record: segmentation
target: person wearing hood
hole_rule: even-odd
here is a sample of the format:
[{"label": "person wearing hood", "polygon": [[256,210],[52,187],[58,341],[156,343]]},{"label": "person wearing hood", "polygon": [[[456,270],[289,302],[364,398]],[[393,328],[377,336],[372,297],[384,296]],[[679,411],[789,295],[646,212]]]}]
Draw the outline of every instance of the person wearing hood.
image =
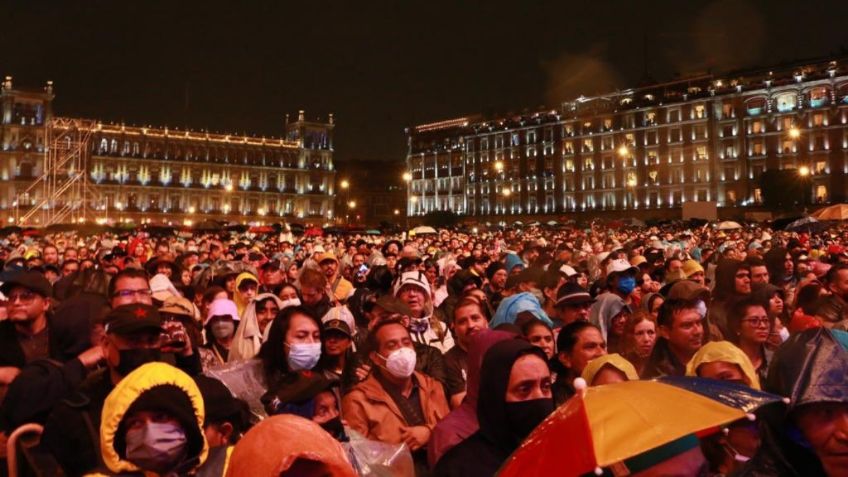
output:
[{"label": "person wearing hood", "polygon": [[733,259],[721,259],[717,265],[715,287],[712,294],[712,300],[708,307],[707,322],[717,326],[723,337],[729,336],[729,330],[727,324],[727,316],[731,303],[751,293],[751,280],[750,267],[742,261]]},{"label": "person wearing hood", "polygon": [[[745,477],[786,476],[823,477],[843,477],[848,474],[848,387],[845,380],[848,363],[847,337],[840,331],[832,331],[825,328],[814,328],[793,335],[777,350],[764,386],[765,390],[789,398],[787,407],[773,406],[761,410],[769,412],[763,417],[762,444],[757,453],[744,467],[738,475]],[[846,337],[842,340],[838,339],[840,332]]]},{"label": "person wearing hood", "polygon": [[246,272],[241,272],[236,278],[233,299],[236,305],[239,319],[243,315],[249,303],[254,299],[258,292],[259,281],[252,273]]},{"label": "person wearing hood", "polygon": [[232,362],[248,360],[256,356],[262,344],[267,338],[267,332],[272,321],[286,304],[282,300],[272,293],[264,293],[256,296],[254,300],[249,303],[234,335],[233,341],[230,346],[227,362]]},{"label": "person wearing hood", "polygon": [[788,302],[793,304],[795,291],[798,287],[800,277],[796,272],[793,257],[787,249],[782,247],[775,247],[764,254],[763,259],[768,270],[770,283],[784,290]]},{"label": "person wearing hood", "polygon": [[104,403],[100,431],[100,446],[104,469],[99,469],[98,475],[136,475],[146,477],[184,476],[191,475],[205,462],[208,452],[203,426],[205,417],[203,399],[195,382],[181,370],[164,363],[149,363],[141,366],[126,376],[107,397]]},{"label": "person wearing hood", "polygon": [[745,385],[757,390],[761,389],[760,380],[748,356],[740,349],[732,343],[727,341],[715,341],[706,344],[698,350],[686,366],[686,376],[694,376],[733,382],[739,384]]},{"label": "person wearing hood", "polygon": [[462,442],[451,449],[439,460],[434,472],[436,476],[493,476],[509,456],[524,440],[554,409],[551,385],[551,376],[543,351],[521,339],[499,341],[486,352],[482,362],[477,411],[479,430]]},{"label": "person wearing hood", "polygon": [[505,265],[494,260],[486,269],[487,282],[484,286],[483,290],[486,294],[491,305],[496,309],[504,296],[503,294],[508,274]]},{"label": "person wearing hood", "polygon": [[591,360],[586,366],[581,374],[582,379],[590,386],[596,386],[621,382],[639,380],[638,374],[634,366],[627,360],[618,353],[607,354]]},{"label": "person wearing hood", "polygon": [[233,342],[235,329],[239,322],[237,308],[236,304],[232,301],[227,299],[219,299],[211,302],[208,308],[206,317],[204,322],[204,326],[206,337],[206,343],[203,347],[211,351],[216,365],[224,364],[228,361],[229,351]]},{"label": "person wearing hood", "polygon": [[499,342],[512,339],[518,339],[516,335],[503,331],[490,330],[486,329],[470,337],[468,348],[467,391],[461,404],[453,410],[441,421],[434,428],[427,448],[429,468],[434,468],[443,455],[452,448],[472,435],[480,428],[477,418],[477,405],[479,397],[479,387],[481,367],[484,355],[493,345]]},{"label": "person wearing hood", "polygon": [[306,476],[318,475],[326,477],[356,477],[356,473],[348,460],[346,450],[315,422],[293,414],[282,414],[267,418],[246,433],[233,450],[228,467],[227,477]]},{"label": "person wearing hood", "polygon": [[369,334],[368,341],[369,357],[374,366],[369,376],[343,397],[342,414],[351,428],[369,439],[392,444],[406,444],[412,452],[416,468],[423,472],[426,467],[426,447],[433,429],[449,412],[448,404],[441,384],[433,378],[416,371],[416,355],[410,333],[399,320],[387,319],[376,324]]},{"label": "person wearing hood", "polygon": [[624,352],[624,338],[625,324],[631,312],[630,308],[619,294],[611,293],[605,293],[598,296],[596,301],[590,309],[590,317],[589,321],[599,327],[603,337],[607,344],[607,349],[612,352]]},{"label": "person wearing hood", "polygon": [[[179,369],[193,375],[200,373],[200,363],[195,352],[190,355],[177,353],[171,356],[162,354],[169,349],[161,344],[161,336],[164,330],[161,317],[157,309],[148,304],[130,304],[114,308],[104,319],[105,334],[100,340],[106,368],[89,374],[76,391],[55,405],[47,419],[41,441],[47,451],[53,455],[67,475],[81,475],[95,468],[100,460],[99,436],[91,431],[97,429],[101,421],[101,412],[107,396],[124,377],[143,364],[173,359]],[[186,343],[186,349],[191,349],[191,343]],[[68,446],[67,442],[75,442],[74,446]]]},{"label": "person wearing hood", "polygon": [[409,322],[409,328],[410,334],[415,342],[433,347],[444,353],[451,349],[454,345],[453,338],[447,329],[447,325],[433,315],[433,305],[426,276],[420,271],[402,273],[395,286],[394,295],[406,304],[412,312]]}]

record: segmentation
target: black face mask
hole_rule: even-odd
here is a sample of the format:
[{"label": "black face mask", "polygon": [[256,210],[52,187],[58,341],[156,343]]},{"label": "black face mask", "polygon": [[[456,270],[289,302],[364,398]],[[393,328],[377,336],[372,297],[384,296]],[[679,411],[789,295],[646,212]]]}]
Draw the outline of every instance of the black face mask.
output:
[{"label": "black face mask", "polygon": [[514,437],[517,444],[523,441],[554,409],[554,403],[552,398],[539,399],[515,402],[506,402],[506,406],[508,425],[511,433]]},{"label": "black face mask", "polygon": [[337,417],[320,425],[324,430],[337,440],[341,442],[346,442],[348,439],[344,431],[344,428],[340,417]]},{"label": "black face mask", "polygon": [[120,375],[125,377],[134,370],[144,364],[151,362],[156,362],[161,361],[161,353],[159,349],[153,348],[144,348],[142,349],[131,349],[119,350],[119,362],[115,369]]}]

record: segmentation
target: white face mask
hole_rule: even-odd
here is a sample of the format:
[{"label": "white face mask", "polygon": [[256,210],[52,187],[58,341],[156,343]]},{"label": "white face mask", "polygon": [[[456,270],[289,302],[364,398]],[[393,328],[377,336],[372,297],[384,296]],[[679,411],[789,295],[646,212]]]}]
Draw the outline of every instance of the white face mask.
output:
[{"label": "white face mask", "polygon": [[415,351],[411,348],[403,347],[391,352],[387,358],[377,354],[386,361],[386,368],[395,378],[407,378],[412,375],[416,365],[416,356]]},{"label": "white face mask", "polygon": [[321,342],[316,343],[297,343],[289,345],[289,352],[287,358],[290,371],[311,370],[319,361],[321,354]]},{"label": "white face mask", "polygon": [[296,297],[291,299],[283,300],[279,310],[281,310],[291,306],[300,306],[301,302],[299,298]]}]

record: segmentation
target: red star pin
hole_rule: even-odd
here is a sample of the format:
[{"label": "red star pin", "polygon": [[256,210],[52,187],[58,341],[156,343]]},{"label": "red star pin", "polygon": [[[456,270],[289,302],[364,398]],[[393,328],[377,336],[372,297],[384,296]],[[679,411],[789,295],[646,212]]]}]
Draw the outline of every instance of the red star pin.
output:
[{"label": "red star pin", "polygon": [[133,313],[135,314],[137,318],[142,319],[140,318],[145,318],[147,315],[147,311],[141,308],[136,308]]}]

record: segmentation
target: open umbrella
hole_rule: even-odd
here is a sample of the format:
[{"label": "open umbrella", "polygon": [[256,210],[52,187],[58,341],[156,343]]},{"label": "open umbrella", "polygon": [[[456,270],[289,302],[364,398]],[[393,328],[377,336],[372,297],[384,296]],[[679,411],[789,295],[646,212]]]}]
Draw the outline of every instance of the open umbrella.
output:
[{"label": "open umbrella", "polygon": [[848,204],[836,204],[831,206],[821,209],[810,215],[819,220],[848,220]]},{"label": "open umbrella", "polygon": [[750,413],[763,406],[774,403],[783,403],[788,401],[777,395],[754,389],[749,386],[728,381],[719,380],[696,377],[664,376],[654,380],[662,383],[671,385],[703,396],[724,404]]},{"label": "open umbrella", "polygon": [[365,231],[365,234],[370,235],[380,235],[383,233],[379,230],[375,229],[369,229]]},{"label": "open umbrella", "polygon": [[410,232],[415,235],[432,234],[437,234],[437,232],[433,227],[427,226],[419,226],[414,228],[410,231]]},{"label": "open umbrella", "polygon": [[719,426],[747,417],[745,410],[730,406],[680,387],[656,381],[630,381],[581,389],[578,393],[542,422],[507,460],[498,475],[502,477],[578,476],[615,465],[620,467],[628,465],[628,459],[692,434],[713,430]]},{"label": "open umbrella", "polygon": [[732,221],[724,221],[717,224],[716,223],[716,228],[719,230],[733,230],[742,228],[742,227],[738,222]]}]

